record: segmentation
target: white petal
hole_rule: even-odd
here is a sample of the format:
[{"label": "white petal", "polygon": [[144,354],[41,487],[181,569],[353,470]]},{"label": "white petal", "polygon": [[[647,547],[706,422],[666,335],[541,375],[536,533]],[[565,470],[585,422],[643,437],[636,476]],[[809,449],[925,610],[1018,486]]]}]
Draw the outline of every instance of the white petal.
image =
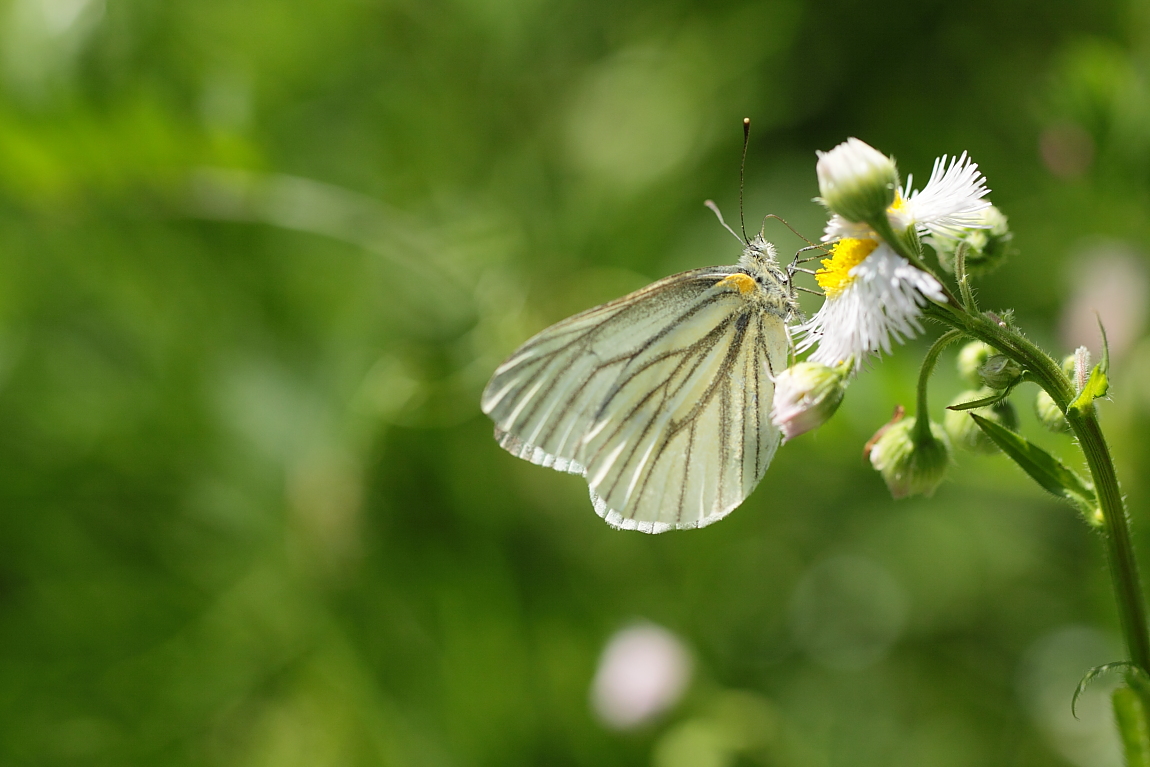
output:
[{"label": "white petal", "polygon": [[[936,159],[928,184],[920,191],[903,192],[905,202],[900,210],[892,214],[892,224],[898,229],[914,224],[923,233],[947,234],[959,229],[983,226],[979,212],[991,205],[983,198],[989,193],[985,177],[978,171],[978,167],[964,151],[961,156],[949,158],[945,155]],[[910,189],[910,179],[905,189]]]},{"label": "white petal", "polygon": [[822,239],[823,242],[831,242],[846,238],[859,239],[879,239],[867,224],[848,221],[837,214],[833,214],[826,225]]}]

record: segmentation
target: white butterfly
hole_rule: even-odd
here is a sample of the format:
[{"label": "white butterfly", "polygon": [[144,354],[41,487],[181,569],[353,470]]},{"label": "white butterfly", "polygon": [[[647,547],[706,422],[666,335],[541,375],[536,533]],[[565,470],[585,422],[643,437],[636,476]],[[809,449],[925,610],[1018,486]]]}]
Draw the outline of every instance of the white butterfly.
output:
[{"label": "white butterfly", "polygon": [[506,450],[534,463],[586,477],[595,511],[614,527],[652,533],[705,526],[721,518],[742,503],[760,481],[780,441],[780,432],[769,420],[774,390],[773,376],[786,367],[790,346],[786,325],[800,314],[788,273],[779,266],[774,247],[759,235],[747,244],[737,265],[700,268],[664,278],[638,291],[555,324],[528,340],[495,371],[482,396],[482,409],[495,421],[495,437]]}]

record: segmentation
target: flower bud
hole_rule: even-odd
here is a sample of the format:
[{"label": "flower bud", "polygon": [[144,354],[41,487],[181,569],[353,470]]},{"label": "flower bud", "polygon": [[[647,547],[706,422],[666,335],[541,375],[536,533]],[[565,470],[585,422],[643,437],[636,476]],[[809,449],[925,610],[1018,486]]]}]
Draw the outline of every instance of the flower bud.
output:
[{"label": "flower bud", "polygon": [[950,447],[944,430],[936,424],[930,423],[930,436],[921,440],[915,428],[916,418],[912,417],[888,424],[874,442],[869,455],[872,466],[882,475],[894,499],[920,494],[930,496],[944,478],[950,459]]},{"label": "flower bud", "polygon": [[978,368],[979,377],[984,385],[992,389],[1002,390],[1014,385],[1018,382],[1022,374],[1022,367],[1016,362],[1005,355],[995,354],[987,359],[985,363]]},{"label": "flower bud", "polygon": [[1076,392],[1081,393],[1087,383],[1091,370],[1091,357],[1089,349],[1084,346],[1080,346],[1075,351],[1073,356],[1072,379]]},{"label": "flower bud", "polygon": [[1069,425],[1063,413],[1049,394],[1043,390],[1039,390],[1035,402],[1035,410],[1037,418],[1044,427],[1050,431],[1057,433],[1064,433],[1069,431]]},{"label": "flower bud", "polygon": [[1012,234],[1009,228],[1007,218],[993,205],[973,214],[979,219],[977,227],[963,228],[955,236],[933,235],[928,241],[935,249],[940,264],[944,270],[951,273],[955,272],[955,255],[959,245],[966,244],[965,263],[967,273],[973,275],[984,274],[999,266],[1012,251]]},{"label": "flower bud", "polygon": [[853,365],[853,358],[833,367],[815,362],[801,362],[783,371],[775,378],[775,389],[771,420],[782,431],[784,440],[789,440],[821,425],[831,417],[840,405],[844,395],[848,377]]},{"label": "flower bud", "polygon": [[885,216],[887,208],[893,203],[899,183],[897,169],[893,160],[859,139],[851,138],[827,152],[818,152],[817,173],[822,202],[834,213],[851,222],[870,222],[880,216]]},{"label": "flower bud", "polygon": [[[980,453],[991,454],[999,452],[999,448],[974,421],[969,415],[973,413],[996,423],[1012,431],[1017,431],[1019,423],[1017,412],[1009,400],[1004,399],[993,405],[966,410],[947,410],[943,424],[946,431],[955,447]],[[992,396],[997,392],[988,388],[963,392],[950,405],[956,405]]]},{"label": "flower bud", "polygon": [[973,387],[982,385],[979,373],[979,369],[995,352],[994,348],[981,341],[972,341],[962,348],[957,359],[958,372],[964,382]]}]

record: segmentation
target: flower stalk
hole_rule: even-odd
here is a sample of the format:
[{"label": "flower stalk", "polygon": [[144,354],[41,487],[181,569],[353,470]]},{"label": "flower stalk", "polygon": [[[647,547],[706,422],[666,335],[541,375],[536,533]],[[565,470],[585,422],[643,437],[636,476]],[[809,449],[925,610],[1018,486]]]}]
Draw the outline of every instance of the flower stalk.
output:
[{"label": "flower stalk", "polygon": [[1132,661],[1144,671],[1150,670],[1150,639],[1148,635],[1145,603],[1139,571],[1133,548],[1127,514],[1110,453],[1096,414],[1080,415],[1071,410],[1066,413],[1072,430],[1078,439],[1090,469],[1103,519],[1111,577],[1118,597],[1120,619]]},{"label": "flower stalk", "polygon": [[[921,190],[901,185],[894,160],[854,138],[818,156],[821,200],[831,212],[822,240],[833,243],[832,255],[815,275],[827,298],[817,314],[798,328],[798,352],[818,344],[810,359],[832,365],[852,357],[856,364],[922,332],[919,318],[930,318],[950,328],[929,349],[919,375],[916,416],[905,420],[897,416],[868,443],[869,457],[895,498],[933,492],[945,472],[949,448],[946,433],[932,425],[927,408],[927,384],[943,348],[961,336],[972,340],[960,358],[960,371],[972,384],[986,386],[950,406],[949,422],[958,424],[959,445],[1001,450],[1043,488],[1077,507],[1087,522],[1102,532],[1122,629],[1131,661],[1107,665],[1127,667],[1128,688],[1141,698],[1142,707],[1125,706],[1124,735],[1132,733],[1137,718],[1139,732],[1150,731],[1145,715],[1150,707],[1150,639],[1144,595],[1130,533],[1129,522],[1111,456],[1093,402],[1109,390],[1105,334],[1102,362],[1091,368],[1085,347],[1075,353],[1073,376],[1005,319],[979,310],[969,277],[995,268],[1013,248],[1007,218],[989,202],[986,181],[968,155],[937,159],[928,182]],[[1069,430],[1076,437],[1090,472],[1089,480],[1010,428],[995,412],[974,413],[975,408],[1012,408],[1007,398],[1019,383],[1029,381],[1040,385],[1039,412],[1045,426]],[[925,262],[924,236],[932,247],[942,269],[956,277],[956,296]],[[1150,736],[1137,739],[1150,754]]]},{"label": "flower stalk", "polygon": [[1128,518],[1113,462],[1094,408],[1078,409],[1069,407],[1077,394],[1059,364],[1018,331],[985,315],[971,314],[953,305],[932,304],[925,308],[924,314],[954,329],[992,346],[1021,365],[1031,379],[1040,385],[1064,414],[1084,454],[1095,490],[1101,515],[1111,577],[1116,594],[1121,627],[1132,662],[1141,669],[1150,672],[1150,638],[1142,583],[1133,547]]},{"label": "flower stalk", "polygon": [[951,343],[964,335],[959,329],[952,329],[939,337],[929,349],[921,367],[917,387],[916,412],[918,417],[917,426],[919,439],[930,439],[928,412],[927,393],[928,383],[941,352]]}]

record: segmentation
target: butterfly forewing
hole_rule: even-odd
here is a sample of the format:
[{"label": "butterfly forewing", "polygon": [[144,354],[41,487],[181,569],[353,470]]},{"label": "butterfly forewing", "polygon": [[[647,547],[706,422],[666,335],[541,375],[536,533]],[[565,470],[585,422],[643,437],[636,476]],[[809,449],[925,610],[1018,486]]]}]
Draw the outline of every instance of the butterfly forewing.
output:
[{"label": "butterfly forewing", "polygon": [[770,375],[786,358],[786,332],[780,318],[766,312],[745,294],[722,281],[743,271],[735,267],[712,267],[671,276],[637,292],[554,325],[525,343],[496,371],[484,394],[482,408],[494,419],[499,444],[520,457],[561,470],[585,474],[597,512],[615,526],[657,532],[668,529],[701,526],[724,516],[748,495],[766,470],[780,437],[768,418],[773,391]]},{"label": "butterfly forewing", "polygon": [[[656,338],[690,309],[675,303],[675,298],[705,293],[717,279],[708,274],[716,270],[696,270],[667,278],[620,299],[589,310],[550,327],[530,339],[496,370],[484,393],[481,407],[494,421],[497,429],[552,456],[573,460],[583,436],[622,369],[644,343]],[[514,443],[504,446],[521,457],[533,459],[515,449]],[[720,270],[720,278],[731,270]]]}]

